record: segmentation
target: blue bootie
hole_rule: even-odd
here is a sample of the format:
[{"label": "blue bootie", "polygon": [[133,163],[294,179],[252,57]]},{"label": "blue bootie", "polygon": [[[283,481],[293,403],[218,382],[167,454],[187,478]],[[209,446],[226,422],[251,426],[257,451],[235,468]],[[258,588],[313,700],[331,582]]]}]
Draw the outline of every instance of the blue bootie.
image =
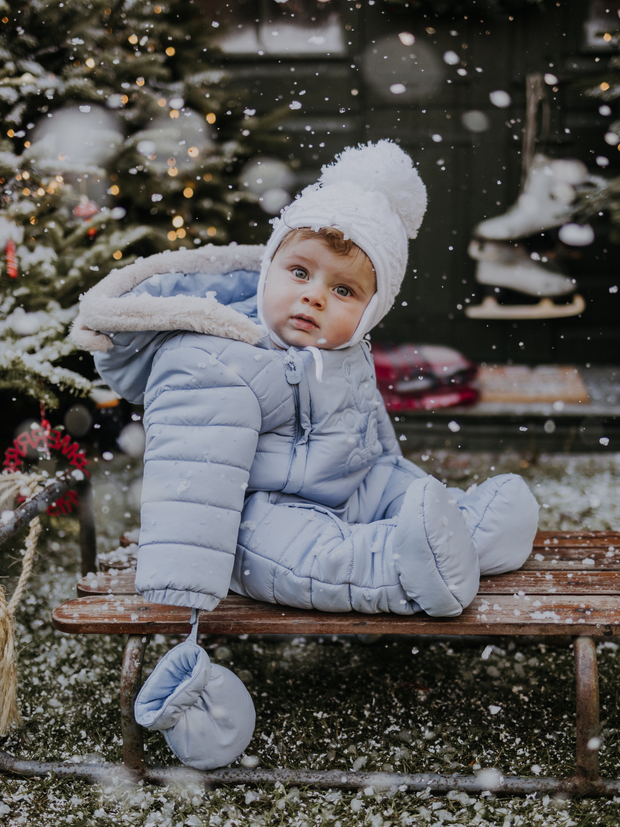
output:
[{"label": "blue bootie", "polygon": [[161,659],[139,692],[134,708],[136,723],[148,729],[162,731],[170,748],[183,763],[194,768],[206,770],[228,765],[241,755],[251,740],[255,724],[255,711],[251,697],[241,680],[229,670],[211,662],[206,652],[197,643],[198,613],[194,611],[196,619],[189,637],[171,650]]},{"label": "blue bootie", "polygon": [[428,476],[411,482],[406,492],[400,511],[392,547],[394,562],[402,586],[410,599],[430,616],[447,617],[459,615],[475,596],[479,585],[479,570],[478,559],[467,523],[451,491],[435,478]]},{"label": "blue bootie", "polygon": [[495,575],[520,568],[532,551],[533,540],[537,530],[539,506],[526,483],[520,476],[513,474],[504,474],[490,478],[469,492],[451,491],[455,497],[469,527],[480,564],[480,574],[485,575]]}]

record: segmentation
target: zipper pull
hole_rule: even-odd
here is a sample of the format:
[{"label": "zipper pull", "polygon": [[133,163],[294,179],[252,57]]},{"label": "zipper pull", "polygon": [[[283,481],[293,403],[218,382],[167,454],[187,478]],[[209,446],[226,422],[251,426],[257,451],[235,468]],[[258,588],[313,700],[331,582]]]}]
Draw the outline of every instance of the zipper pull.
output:
[{"label": "zipper pull", "polygon": [[292,385],[300,384],[301,378],[301,371],[296,352],[294,350],[290,349],[287,353],[284,360],[285,368],[285,377],[288,383]]}]

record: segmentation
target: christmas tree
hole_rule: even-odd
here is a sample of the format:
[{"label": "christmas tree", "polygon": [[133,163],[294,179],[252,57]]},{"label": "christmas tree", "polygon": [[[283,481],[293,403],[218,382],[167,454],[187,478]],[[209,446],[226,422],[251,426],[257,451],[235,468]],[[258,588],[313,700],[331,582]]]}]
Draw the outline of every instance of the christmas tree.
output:
[{"label": "christmas tree", "polygon": [[[261,242],[268,235],[267,216],[259,207],[260,188],[239,179],[253,175],[247,161],[261,151],[272,151],[281,138],[269,134],[280,113],[257,119],[241,98],[232,100],[222,89],[223,71],[213,67],[212,28],[208,10],[189,0],[171,0],[160,5],[142,0],[93,0],[88,5],[79,0],[0,0],[0,111],[4,126],[0,141],[0,183],[4,189],[0,212],[0,254],[4,260],[0,273],[0,388],[19,391],[54,407],[61,389],[85,392],[91,383],[70,355],[74,349],[65,337],[80,295],[114,268],[155,252],[206,243]],[[275,214],[286,201],[286,192],[272,190],[269,211]]]}]

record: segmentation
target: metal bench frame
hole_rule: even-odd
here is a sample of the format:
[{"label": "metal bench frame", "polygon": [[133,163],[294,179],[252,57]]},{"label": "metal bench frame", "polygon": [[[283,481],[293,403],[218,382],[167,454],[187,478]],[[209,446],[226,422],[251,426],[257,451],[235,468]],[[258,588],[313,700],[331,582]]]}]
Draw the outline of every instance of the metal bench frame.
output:
[{"label": "metal bench frame", "polygon": [[[536,562],[544,554],[534,554],[521,571],[483,580],[480,594],[458,619],[434,619],[423,614],[405,617],[396,615],[331,614],[260,603],[232,594],[211,613],[200,613],[200,634],[381,635],[475,636],[520,635],[549,637],[574,636],[576,687],[576,772],[568,778],[499,776],[491,791],[503,795],[550,794],[609,796],[620,794],[620,779],[600,779],[598,755],[599,717],[599,689],[595,639],[620,634],[620,589],[616,585],[620,563],[605,562],[607,548],[620,548],[620,532],[539,532],[533,551],[561,552],[576,560],[564,560],[564,591],[545,587],[547,581],[562,573],[561,566],[544,568]],[[82,579],[77,589],[82,596],[56,607],[52,616],[55,628],[74,634],[128,634],[121,673],[120,694],[123,764],[82,764],[23,760],[0,751],[0,772],[35,777],[50,775],[100,781],[114,774],[129,780],[165,784],[178,778],[193,779],[206,785],[279,783],[351,790],[367,788],[416,792],[427,790],[441,795],[455,789],[477,794],[489,789],[488,776],[426,773],[421,774],[234,768],[200,772],[183,766],[151,767],[144,760],[143,731],[134,719],[133,706],[141,685],[144,655],[151,633],[183,635],[190,632],[190,610],[148,603],[135,593],[132,571]],[[94,526],[90,488],[82,483],[79,512],[82,543],[82,574],[94,570]],[[72,479],[58,479],[35,505],[34,499],[17,510],[11,532],[0,534],[0,544],[73,484]],[[522,608],[536,596],[537,611],[513,609],[515,597]],[[579,566],[579,554],[586,554],[587,563]],[[513,590],[521,584],[531,591]]]}]

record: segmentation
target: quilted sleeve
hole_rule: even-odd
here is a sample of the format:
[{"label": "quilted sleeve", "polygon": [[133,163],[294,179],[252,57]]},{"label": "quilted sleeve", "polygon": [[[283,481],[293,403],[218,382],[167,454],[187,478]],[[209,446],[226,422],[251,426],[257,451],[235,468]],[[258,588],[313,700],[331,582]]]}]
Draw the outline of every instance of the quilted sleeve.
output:
[{"label": "quilted sleeve", "polygon": [[227,595],[233,566],[242,507],[256,448],[261,421],[260,407],[254,392],[237,373],[200,345],[208,346],[209,337],[190,336],[176,338],[162,348],[154,361],[146,392],[144,421],[146,434],[140,541],[136,582],[136,589],[152,602],[211,610]]}]

